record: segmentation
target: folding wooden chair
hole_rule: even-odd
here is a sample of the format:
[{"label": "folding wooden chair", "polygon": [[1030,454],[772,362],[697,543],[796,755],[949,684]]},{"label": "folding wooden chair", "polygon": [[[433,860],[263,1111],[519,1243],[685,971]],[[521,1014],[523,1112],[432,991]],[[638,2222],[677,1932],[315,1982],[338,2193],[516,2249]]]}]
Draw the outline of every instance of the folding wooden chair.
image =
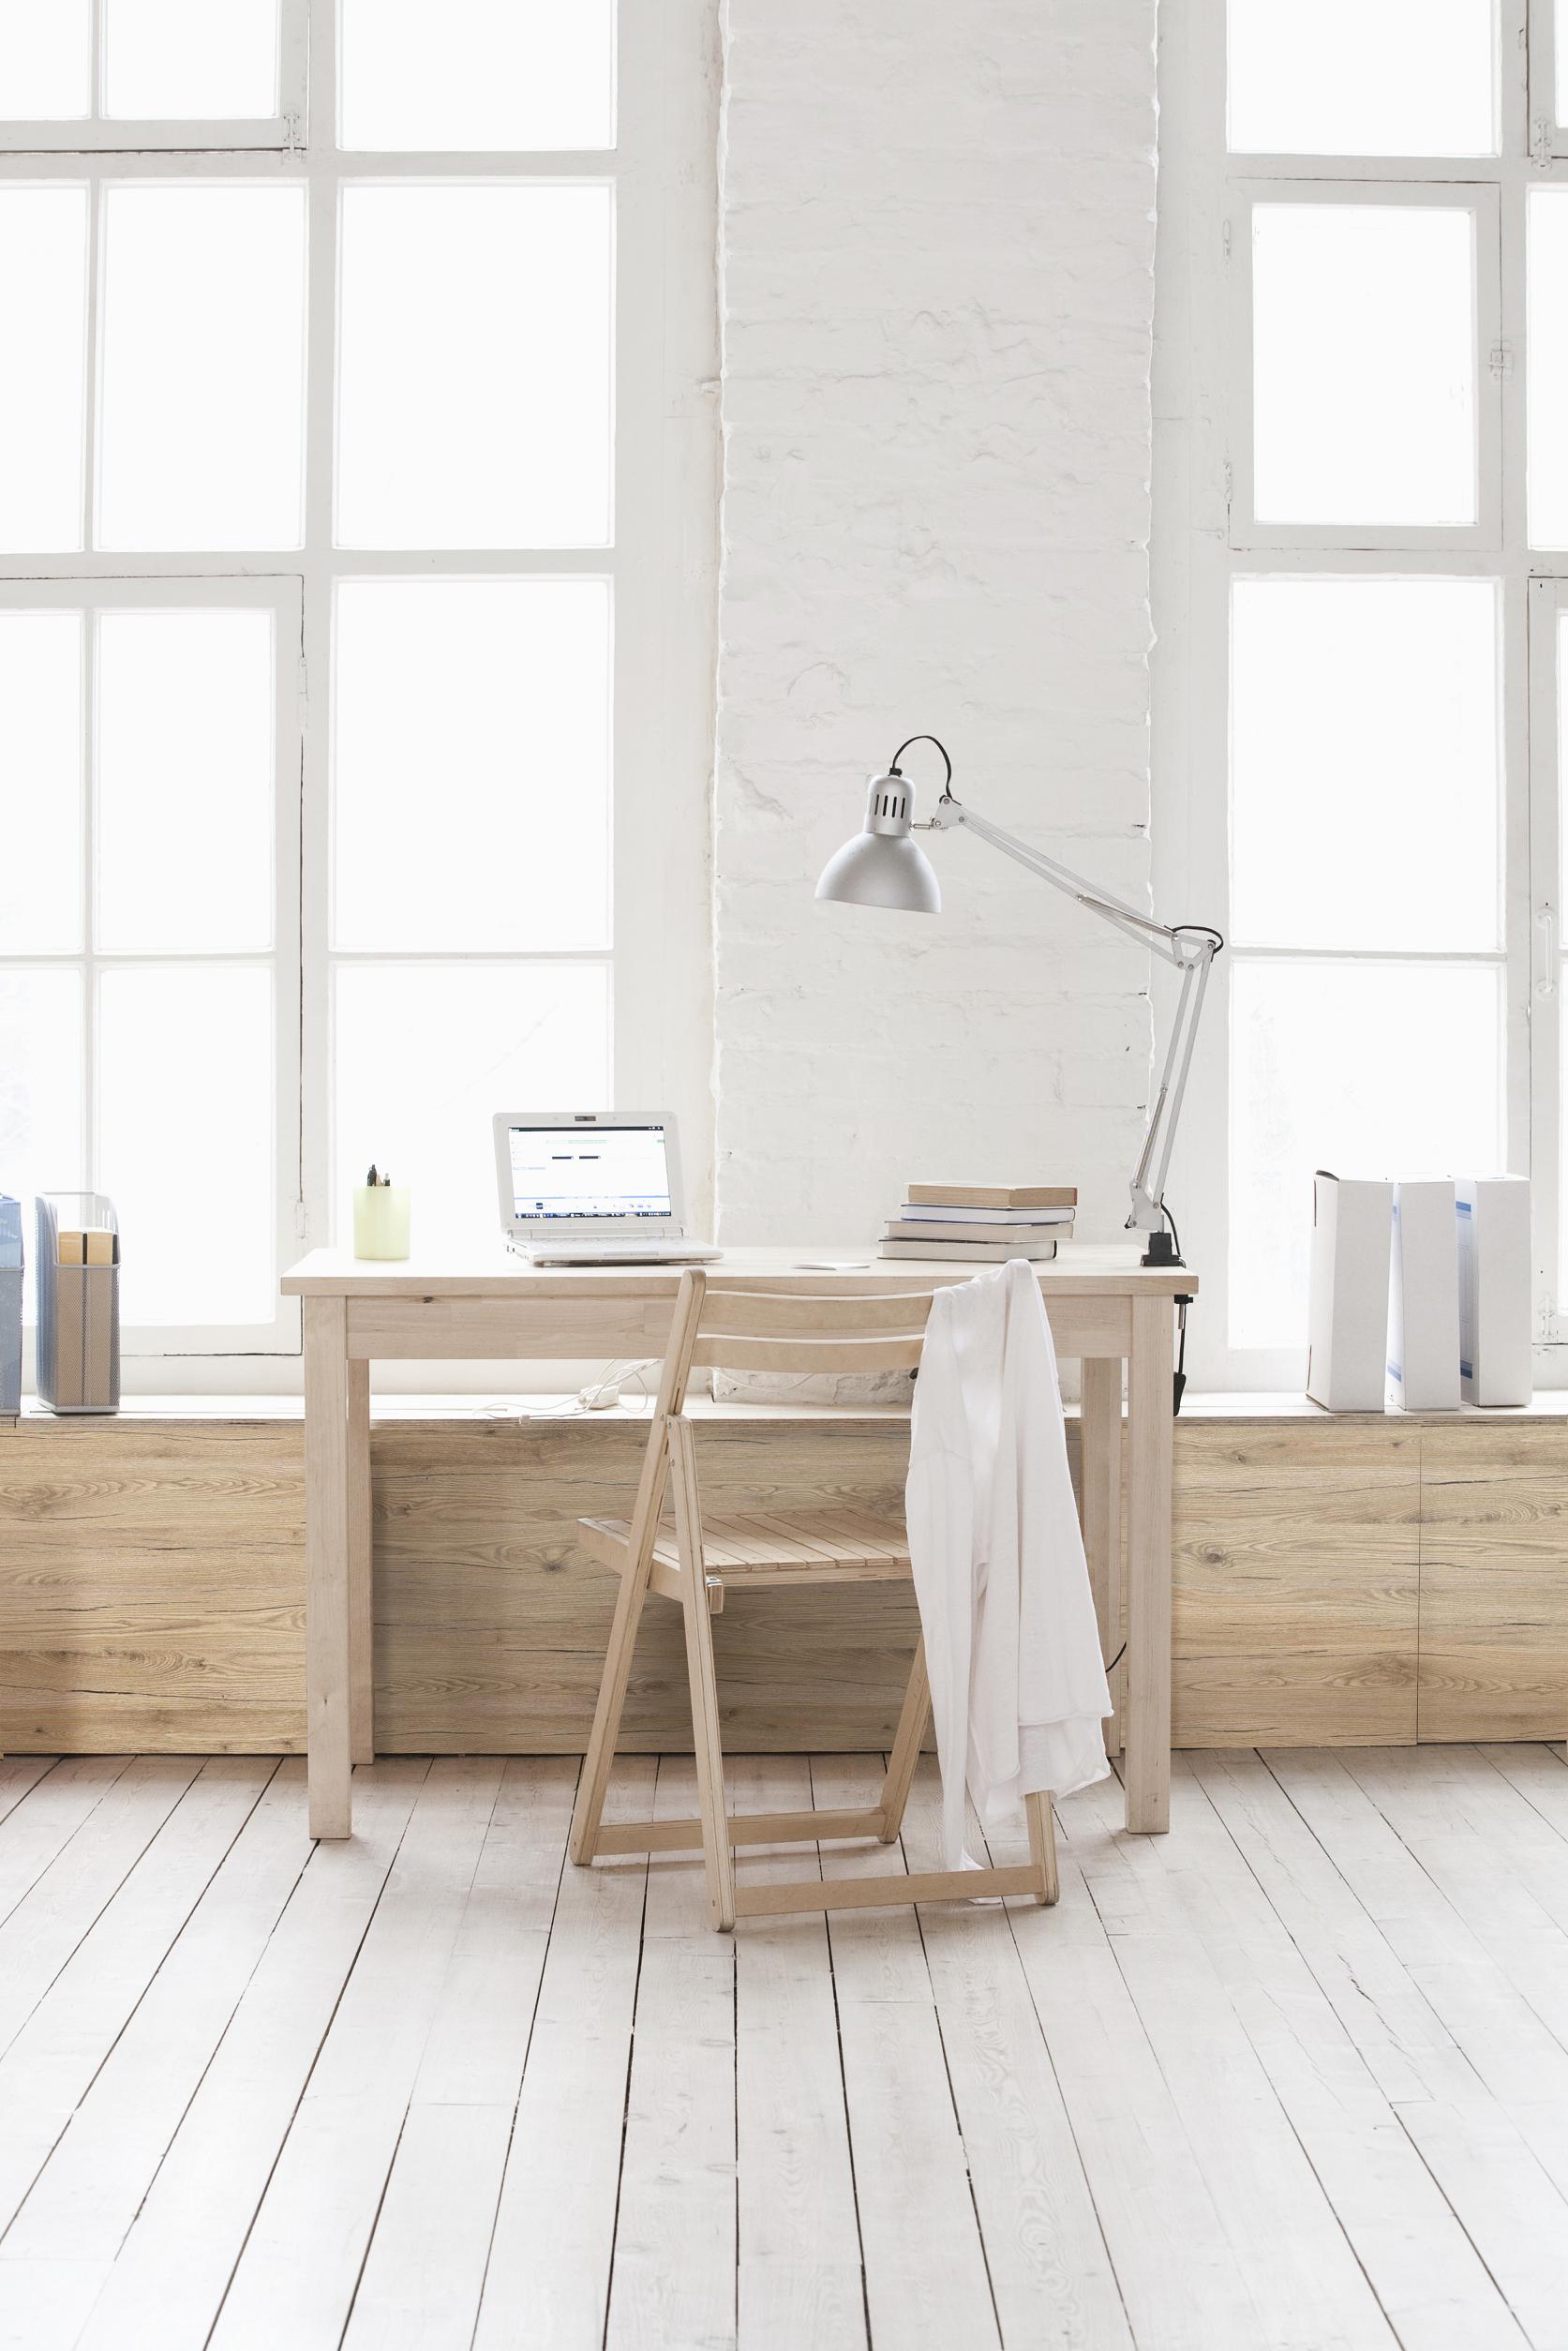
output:
[{"label": "folding wooden chair", "polygon": [[[633,1516],[580,1520],[587,1542],[621,1578],[596,1710],[574,1812],[569,1849],[573,1862],[587,1865],[598,1855],[703,1848],[711,1925],[723,1931],[739,1916],[1005,1894],[1031,1894],[1044,1905],[1057,1901],[1058,1888],[1050,1794],[1026,1798],[1031,1859],[1027,1864],[819,1881],[735,1884],[733,1846],[868,1836],[889,1844],[898,1837],[930,1709],[923,1647],[918,1644],[880,1800],[869,1809],[733,1816],[726,1809],[711,1622],[729,1594],[753,1589],[909,1578],[911,1567],[904,1525],[854,1509],[703,1519],[692,1427],[683,1411],[691,1371],[699,1367],[799,1371],[910,1370],[919,1362],[931,1295],[839,1296],[710,1290],[703,1271],[688,1271],[682,1278]],[[683,1613],[700,1812],[694,1819],[605,1824],[602,1816],[643,1607],[650,1594],[677,1602]],[[674,1531],[660,1525],[667,1490],[673,1498]]]}]

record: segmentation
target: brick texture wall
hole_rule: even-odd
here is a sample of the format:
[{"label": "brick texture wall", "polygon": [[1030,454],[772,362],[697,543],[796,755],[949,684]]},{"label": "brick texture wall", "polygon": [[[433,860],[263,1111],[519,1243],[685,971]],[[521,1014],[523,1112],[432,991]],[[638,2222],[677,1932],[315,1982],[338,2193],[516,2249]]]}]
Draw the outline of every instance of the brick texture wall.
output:
[{"label": "brick texture wall", "polygon": [[[910,731],[931,729],[951,749],[960,798],[1138,899],[1148,880],[1148,502],[1155,175],[1154,0],[727,0],[720,200],[724,444],[716,807],[718,1190],[724,1240],[865,1242],[910,1178],[962,1174],[1079,1181],[1085,1234],[1118,1229],[1149,1085],[1148,959],[974,838],[929,842],[946,902],[934,920],[814,905],[820,864],[861,819],[865,779]],[[941,765],[924,749],[908,760],[929,809]]]}]

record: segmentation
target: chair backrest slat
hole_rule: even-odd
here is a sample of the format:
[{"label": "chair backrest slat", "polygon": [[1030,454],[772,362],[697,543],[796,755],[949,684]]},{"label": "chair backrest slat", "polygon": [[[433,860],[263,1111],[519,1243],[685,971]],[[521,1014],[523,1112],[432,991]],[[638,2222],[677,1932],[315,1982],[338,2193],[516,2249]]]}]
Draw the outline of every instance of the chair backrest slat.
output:
[{"label": "chair backrest slat", "polygon": [[918,1366],[923,1345],[923,1332],[832,1340],[753,1338],[721,1333],[698,1335],[691,1355],[692,1367],[826,1373],[912,1370]]},{"label": "chair backrest slat", "polygon": [[744,1291],[708,1287],[701,1304],[692,1361],[697,1367],[815,1372],[909,1370],[918,1367],[932,1300],[929,1292],[888,1295]]},{"label": "chair backrest slat", "polygon": [[722,1332],[729,1336],[754,1338],[801,1336],[820,1340],[890,1334],[905,1335],[924,1331],[933,1299],[928,1292],[879,1295],[717,1290],[709,1286],[703,1301],[699,1327],[704,1337]]}]

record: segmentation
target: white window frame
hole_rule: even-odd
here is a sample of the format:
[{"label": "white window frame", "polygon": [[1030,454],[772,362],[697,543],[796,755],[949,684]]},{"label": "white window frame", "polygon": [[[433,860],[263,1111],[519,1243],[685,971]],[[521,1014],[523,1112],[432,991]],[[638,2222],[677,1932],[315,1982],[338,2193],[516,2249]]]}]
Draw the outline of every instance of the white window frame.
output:
[{"label": "white window frame", "polygon": [[[89,579],[9,579],[0,582],[0,610],[71,610],[85,614],[82,795],[82,949],[68,952],[0,954],[0,969],[67,969],[82,974],[83,996],[82,1110],[87,1189],[101,1189],[97,1150],[97,1003],[98,980],[106,970],[131,967],[262,967],[272,972],[274,1013],[274,1190],[277,1263],[286,1264],[296,1247],[293,1237],[300,1160],[300,824],[303,711],[298,690],[303,616],[302,583],[297,576],[183,578],[172,573],[158,578],[98,577]],[[100,952],[95,936],[94,845],[97,823],[97,778],[90,715],[95,703],[96,614],[108,611],[264,609],[272,618],[274,654],[274,903],[272,949],[229,954],[212,951]],[[201,1326],[123,1323],[122,1350],[127,1359],[203,1357],[219,1353],[251,1355],[299,1346],[298,1301],[278,1297],[272,1315],[253,1325]],[[190,1085],[200,1087],[201,1071],[191,1070]]]},{"label": "white window frame", "polygon": [[1528,39],[1529,51],[1529,135],[1531,157],[1540,165],[1559,157],[1568,158],[1568,125],[1557,121],[1556,81],[1557,27],[1554,0],[1529,0]]},{"label": "white window frame", "polygon": [[[1507,1060],[1503,1117],[1509,1166],[1532,1175],[1536,1280],[1535,1377],[1541,1387],[1568,1386],[1568,1265],[1560,1265],[1561,1056],[1560,807],[1550,616],[1568,595],[1568,551],[1531,548],[1525,505],[1525,235],[1529,190],[1568,182],[1568,142],[1544,143],[1531,93],[1550,92],[1551,59],[1540,37],[1551,0],[1500,0],[1500,154],[1487,159],[1226,154],[1225,8],[1221,0],[1161,0],[1161,171],[1156,319],[1153,589],[1157,640],[1153,669],[1155,903],[1185,905],[1229,927],[1229,631],[1231,580],[1247,575],[1484,577],[1501,581]],[[1497,221],[1496,306],[1478,321],[1483,373],[1496,398],[1499,537],[1407,529],[1383,540],[1352,527],[1290,544],[1277,526],[1256,526],[1235,494],[1237,445],[1251,440],[1233,284],[1247,194],[1317,201],[1468,202]],[[1190,1321],[1188,1368],[1195,1386],[1213,1391],[1298,1390],[1305,1377],[1306,1349],[1246,1350],[1229,1346],[1230,954],[1217,963],[1170,1187],[1203,1293]],[[1155,973],[1156,1001],[1163,1006],[1164,973]]]},{"label": "white window frame", "polygon": [[[609,946],[581,957],[611,966],[614,1092],[677,1115],[692,1218],[710,1219],[713,1189],[709,814],[718,469],[714,167],[718,76],[716,0],[620,1],[615,149],[492,154],[338,150],[336,139],[337,0],[308,0],[311,88],[292,147],[238,152],[227,135],[202,153],[166,140],[156,152],[95,154],[82,146],[81,124],[61,127],[69,142],[45,154],[0,136],[0,179],[89,184],[96,243],[104,181],[222,179],[306,184],[309,197],[306,533],[300,548],[164,554],[100,550],[0,557],[0,581],[112,581],[229,583],[294,574],[302,583],[300,870],[301,1058],[295,1092],[298,1141],[280,1268],[342,1229],[330,1194],[330,967],[328,921],[331,630],[335,583],[358,577],[603,577],[612,584],[612,927]],[[613,545],[584,548],[350,550],[333,546],[338,190],[350,182],[423,180],[608,184],[615,193],[616,335]],[[299,1386],[297,1324],[284,1314],[271,1348],[234,1350],[231,1333],[207,1333],[162,1376],[144,1361],[139,1385],[219,1392]],[[560,950],[466,955],[458,949],[427,958],[381,951],[374,961],[561,962]],[[89,316],[87,447],[95,445],[97,300]],[[470,1385],[494,1386],[494,1367],[474,1367]],[[535,1385],[529,1367],[517,1366],[507,1385]],[[387,1384],[420,1387],[419,1367]]]},{"label": "white window frame", "polygon": [[[91,0],[91,113],[88,117],[0,122],[0,154],[83,154],[122,152],[292,149],[301,143],[306,107],[309,0],[279,0],[278,107],[271,117],[202,120],[147,120],[109,118],[100,113],[104,52],[104,0]],[[12,0],[12,5],[42,11],[52,0]]]},{"label": "white window frame", "polygon": [[1536,1189],[1534,1250],[1543,1339],[1548,1347],[1568,1356],[1568,1314],[1564,1294],[1562,1187],[1562,1001],[1568,972],[1561,919],[1563,835],[1561,742],[1563,681],[1558,660],[1559,621],[1568,613],[1568,576],[1531,578],[1529,591],[1529,714],[1531,788],[1531,824],[1535,878],[1531,909],[1530,983],[1533,1056],[1531,1118],[1532,1178]]},{"label": "white window frame", "polygon": [[[1230,181],[1228,277],[1231,286],[1229,482],[1230,544],[1236,548],[1405,549],[1418,547],[1498,549],[1501,545],[1502,391],[1500,195],[1496,187],[1390,185],[1377,181],[1261,179],[1237,175]],[[1476,413],[1473,457],[1476,521],[1469,525],[1307,524],[1258,519],[1254,513],[1253,251],[1251,211],[1260,202],[1274,205],[1425,208],[1469,212],[1472,225],[1475,295],[1471,323]]]}]

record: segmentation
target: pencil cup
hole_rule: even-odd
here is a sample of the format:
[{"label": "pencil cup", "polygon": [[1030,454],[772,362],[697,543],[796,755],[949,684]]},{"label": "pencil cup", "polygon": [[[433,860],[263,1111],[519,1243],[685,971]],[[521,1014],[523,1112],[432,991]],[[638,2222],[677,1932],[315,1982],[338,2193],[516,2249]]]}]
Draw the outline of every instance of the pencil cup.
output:
[{"label": "pencil cup", "polygon": [[410,1256],[411,1210],[411,1188],[405,1185],[357,1186],[353,1192],[354,1255],[357,1259],[405,1260]]}]

